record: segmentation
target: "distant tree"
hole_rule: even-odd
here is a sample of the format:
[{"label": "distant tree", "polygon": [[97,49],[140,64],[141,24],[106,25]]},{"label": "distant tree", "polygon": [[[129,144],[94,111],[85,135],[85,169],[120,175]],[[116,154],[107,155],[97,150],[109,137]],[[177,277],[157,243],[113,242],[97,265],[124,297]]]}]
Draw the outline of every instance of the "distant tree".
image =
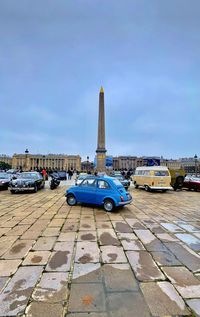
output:
[{"label": "distant tree", "polygon": [[0,161],[0,170],[6,170],[11,169],[11,165],[2,161]]}]

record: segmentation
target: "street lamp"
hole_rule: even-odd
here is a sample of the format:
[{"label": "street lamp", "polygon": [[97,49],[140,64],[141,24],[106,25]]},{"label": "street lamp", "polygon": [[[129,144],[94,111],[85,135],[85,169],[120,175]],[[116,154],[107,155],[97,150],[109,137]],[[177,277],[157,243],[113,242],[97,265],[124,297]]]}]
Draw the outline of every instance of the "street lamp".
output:
[{"label": "street lamp", "polygon": [[196,154],[195,154],[194,158],[195,164],[195,177],[197,177],[197,158],[198,158]]},{"label": "street lamp", "polygon": [[89,156],[87,156],[87,174],[89,170]]},{"label": "street lamp", "polygon": [[25,168],[27,171],[27,158],[29,151],[27,148],[25,151]]}]

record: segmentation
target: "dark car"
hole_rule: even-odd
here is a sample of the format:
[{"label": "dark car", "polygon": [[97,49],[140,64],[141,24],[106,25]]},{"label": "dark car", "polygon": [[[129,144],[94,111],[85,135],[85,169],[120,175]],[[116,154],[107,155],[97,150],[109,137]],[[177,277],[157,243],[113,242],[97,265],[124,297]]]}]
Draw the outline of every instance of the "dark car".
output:
[{"label": "dark car", "polygon": [[200,190],[200,177],[186,176],[183,183],[183,188],[187,188],[188,190],[192,190],[192,189],[196,191]]},{"label": "dark car", "polygon": [[67,175],[65,171],[55,171],[51,173],[50,174],[51,178],[52,176],[60,180],[66,180],[67,179]]},{"label": "dark car", "polygon": [[58,171],[57,173],[59,177],[59,180],[66,180],[67,179],[67,175],[65,171]]},{"label": "dark car", "polygon": [[5,172],[0,172],[0,189],[8,189],[10,181],[10,175],[9,175]]},{"label": "dark car", "polygon": [[184,170],[185,169],[169,169],[170,174],[171,178],[171,185],[173,188],[175,192],[177,189],[181,189],[183,187],[184,179],[186,174]]},{"label": "dark car", "polygon": [[128,189],[130,185],[130,181],[124,178],[122,175],[118,174],[115,174],[111,176],[119,180],[126,190]]},{"label": "dark car", "polygon": [[21,172],[17,177],[17,178],[11,180],[10,185],[10,192],[13,193],[27,191],[32,191],[37,192],[38,190],[39,189],[44,188],[45,182],[42,176],[39,172]]}]

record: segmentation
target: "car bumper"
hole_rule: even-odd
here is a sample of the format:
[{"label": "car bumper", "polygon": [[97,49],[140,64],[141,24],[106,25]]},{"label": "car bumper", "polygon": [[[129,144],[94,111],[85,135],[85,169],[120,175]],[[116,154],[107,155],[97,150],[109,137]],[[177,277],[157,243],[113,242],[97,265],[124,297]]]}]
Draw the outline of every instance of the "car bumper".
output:
[{"label": "car bumper", "polygon": [[7,184],[0,184],[0,188],[6,188],[10,185]]},{"label": "car bumper", "polygon": [[119,201],[118,206],[123,206],[131,203],[133,199],[132,198],[126,201],[120,202]]},{"label": "car bumper", "polygon": [[170,185],[169,187],[165,186],[155,186],[157,187],[153,186],[149,186],[150,189],[153,190],[173,190],[173,189]]},{"label": "car bumper", "polygon": [[34,190],[34,187],[24,187],[20,188],[14,187],[10,187],[10,190],[19,191],[27,191]]}]

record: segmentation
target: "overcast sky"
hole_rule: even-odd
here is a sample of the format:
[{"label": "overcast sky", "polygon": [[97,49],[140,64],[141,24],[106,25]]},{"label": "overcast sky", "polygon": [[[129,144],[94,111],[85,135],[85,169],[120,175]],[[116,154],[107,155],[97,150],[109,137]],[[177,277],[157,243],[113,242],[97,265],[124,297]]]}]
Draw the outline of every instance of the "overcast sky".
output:
[{"label": "overcast sky", "polygon": [[55,153],[80,154],[84,160],[88,154],[93,160],[97,144],[98,96],[101,84],[105,91],[106,133],[106,147],[109,155],[156,155],[171,158],[200,155],[199,143],[200,129],[200,0],[194,0],[81,0],[0,0],[0,153],[23,153],[27,147],[31,153]]}]

